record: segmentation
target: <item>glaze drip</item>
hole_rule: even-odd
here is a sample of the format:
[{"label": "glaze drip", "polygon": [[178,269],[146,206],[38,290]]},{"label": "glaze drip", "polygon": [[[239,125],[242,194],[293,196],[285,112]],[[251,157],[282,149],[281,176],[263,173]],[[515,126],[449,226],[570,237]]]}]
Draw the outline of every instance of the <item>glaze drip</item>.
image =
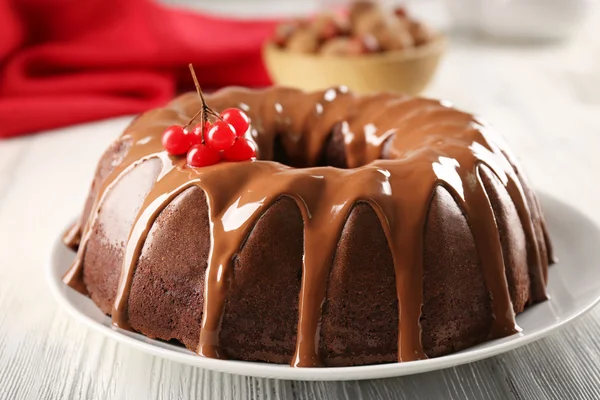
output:
[{"label": "glaze drip", "polygon": [[[184,94],[164,108],[151,111],[135,120],[119,140],[130,142],[129,150],[98,189],[85,225],[72,228],[65,238],[73,246],[79,246],[75,261],[63,280],[85,294],[82,272],[86,246],[104,200],[114,184],[129,171],[149,159],[159,158],[162,167],[152,188],[144,200],[129,234],[116,298],[111,313],[115,326],[130,330],[127,306],[136,266],[146,238],[157,216],[179,194],[194,185],[204,190],[208,202],[211,238],[204,292],[204,309],[197,354],[215,358],[224,358],[218,339],[231,280],[234,259],[259,218],[280,196],[288,196],[296,201],[304,222],[304,249],[296,347],[290,364],[297,367],[323,366],[319,350],[321,309],[327,297],[327,281],[341,233],[354,204],[362,201],[371,204],[383,228],[394,262],[399,317],[398,362],[426,358],[421,342],[420,320],[422,301],[424,229],[430,203],[436,187],[441,184],[451,193],[463,211],[470,227],[481,259],[484,279],[491,296],[494,318],[489,337],[506,336],[518,331],[507,285],[503,255],[493,210],[479,174],[479,165],[488,166],[506,188],[516,207],[528,245],[528,263],[532,289],[531,302],[545,299],[544,258],[539,244],[547,240],[539,207],[524,191],[520,175],[499,144],[502,140],[471,115],[456,110],[437,101],[385,93],[368,96],[357,96],[342,88],[310,93],[284,88],[273,88],[260,91],[230,88],[205,97],[215,111],[230,107],[241,107],[252,119],[252,136],[259,146],[259,161],[239,163],[224,163],[202,168],[190,168],[182,158],[169,157],[162,149],[161,134],[168,125],[185,123],[201,104],[195,94]],[[336,126],[343,136],[347,169],[316,166]],[[272,161],[277,138],[294,166],[307,166],[301,170]]]}]

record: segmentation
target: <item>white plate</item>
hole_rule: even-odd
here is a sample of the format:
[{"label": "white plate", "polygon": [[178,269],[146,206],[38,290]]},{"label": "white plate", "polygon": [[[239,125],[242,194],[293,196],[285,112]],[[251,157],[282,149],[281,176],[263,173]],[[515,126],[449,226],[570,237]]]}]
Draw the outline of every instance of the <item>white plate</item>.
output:
[{"label": "white plate", "polygon": [[77,319],[108,336],[145,352],[171,360],[208,369],[237,374],[271,378],[320,381],[382,378],[420,373],[454,366],[496,355],[529,343],[546,335],[591,309],[600,299],[600,229],[581,213],[567,205],[547,195],[541,196],[556,255],[561,259],[558,264],[550,268],[548,289],[551,299],[527,310],[517,317],[518,324],[523,328],[523,332],[505,338],[491,341],[448,356],[418,361],[367,366],[332,368],[292,368],[286,365],[210,359],[198,356],[185,348],[172,344],[147,338],[142,335],[113,328],[109,317],[101,313],[91,300],[63,284],[61,278],[73,259],[74,253],[63,246],[59,238],[55,243],[50,261],[47,266],[47,276],[52,291],[61,306]]}]

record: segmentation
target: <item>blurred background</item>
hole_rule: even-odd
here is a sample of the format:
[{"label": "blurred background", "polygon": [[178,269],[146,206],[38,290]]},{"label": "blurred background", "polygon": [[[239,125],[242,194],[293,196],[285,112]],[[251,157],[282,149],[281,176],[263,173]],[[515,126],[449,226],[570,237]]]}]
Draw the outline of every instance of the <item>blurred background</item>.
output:
[{"label": "blurred background", "polygon": [[[251,0],[133,0],[79,1],[0,0],[0,122],[0,139],[114,116],[134,114],[163,104],[179,92],[193,88],[186,65],[193,62],[204,88],[210,91],[229,84],[260,87],[275,83],[298,86],[309,90],[342,84],[361,92],[392,90],[448,98],[462,107],[481,112],[472,104],[482,90],[494,91],[500,83],[498,73],[518,80],[522,78],[521,63],[548,71],[561,83],[561,77],[568,79],[571,91],[586,101],[597,100],[600,69],[598,14],[598,0],[380,0],[383,11],[378,23],[368,16],[353,18],[352,2],[343,0],[279,1]],[[501,64],[485,62],[491,57],[510,59],[515,71],[494,71]],[[467,76],[485,80],[486,85],[470,91]],[[346,18],[330,31],[332,21],[324,17],[325,12]],[[263,50],[268,42],[275,42],[279,48]],[[311,30],[317,33],[317,43],[313,41]]]}]

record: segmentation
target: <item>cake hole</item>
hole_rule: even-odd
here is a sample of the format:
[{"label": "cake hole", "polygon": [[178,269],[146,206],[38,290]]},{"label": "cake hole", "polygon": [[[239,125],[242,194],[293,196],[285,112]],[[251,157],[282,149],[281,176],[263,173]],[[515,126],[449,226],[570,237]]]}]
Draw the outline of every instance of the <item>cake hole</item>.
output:
[{"label": "cake hole", "polygon": [[305,168],[329,166],[343,169],[347,168],[344,138],[339,124],[334,127],[332,132],[326,140],[315,163],[309,163],[304,156],[300,159],[292,159],[288,154],[281,138],[283,135],[277,135],[273,144],[273,161],[295,168]]},{"label": "cake hole", "polygon": [[[302,154],[298,157],[290,157],[288,150],[296,150],[302,143],[293,143],[289,141],[285,142],[282,138],[288,136],[284,131],[275,136],[273,144],[273,161],[295,168],[301,168],[324,167],[326,166],[343,169],[348,169],[347,154],[347,146],[341,123],[337,123],[325,141],[316,159],[316,162],[308,162],[306,155]],[[380,152],[379,159],[390,159],[401,158],[405,155],[393,149],[394,134],[384,140],[379,146]],[[362,158],[366,164],[376,160],[373,159],[365,159],[364,154]],[[353,166],[353,168],[362,166],[362,164]],[[354,147],[361,148],[355,144]]]},{"label": "cake hole", "polygon": [[294,165],[292,163],[286,152],[284,147],[282,143],[281,136],[279,135],[275,137],[273,148],[273,161],[275,161],[288,166],[297,167]]}]

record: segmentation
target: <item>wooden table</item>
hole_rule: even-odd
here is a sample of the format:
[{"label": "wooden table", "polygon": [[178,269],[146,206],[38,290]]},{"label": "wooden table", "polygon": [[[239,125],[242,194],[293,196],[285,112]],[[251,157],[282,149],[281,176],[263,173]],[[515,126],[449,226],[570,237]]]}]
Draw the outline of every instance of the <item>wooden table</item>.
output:
[{"label": "wooden table", "polygon": [[[131,118],[119,118],[54,131],[0,143],[0,399],[151,399],[248,399],[436,399],[440,398],[565,399],[600,398],[600,308],[545,339],[503,355],[460,367],[414,376],[382,380],[338,383],[299,382],[258,379],[211,372],[163,360],[115,343],[70,318],[51,298],[43,273],[52,242],[70,220],[80,212],[99,155]],[[576,206],[600,224],[600,157],[600,13],[596,12],[578,36],[568,43],[538,46],[498,43],[454,37],[448,54],[435,81],[428,90],[427,95],[449,99],[461,108],[479,113],[505,134],[537,188]]]}]

